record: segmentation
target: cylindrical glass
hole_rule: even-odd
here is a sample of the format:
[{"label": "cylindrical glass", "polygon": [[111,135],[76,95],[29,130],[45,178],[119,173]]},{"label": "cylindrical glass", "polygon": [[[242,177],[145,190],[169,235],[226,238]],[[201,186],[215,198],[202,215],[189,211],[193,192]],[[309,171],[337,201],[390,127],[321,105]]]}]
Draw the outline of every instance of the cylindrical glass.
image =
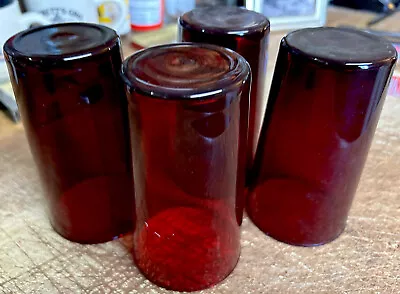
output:
[{"label": "cylindrical glass", "polygon": [[49,212],[52,225],[57,232],[69,240],[84,243],[96,243],[110,240],[132,229],[133,189],[126,98],[122,81],[119,74],[122,63],[119,38],[114,31],[102,26],[86,24],[61,24],[25,31],[11,38],[5,45],[4,49],[14,90],[33,157],[37,165],[46,196],[49,203]]},{"label": "cylindrical glass", "polygon": [[151,48],[137,53],[124,62],[123,77],[127,85],[134,172],[137,222],[134,237],[134,258],[138,267],[149,280],[165,288],[180,291],[193,291],[203,289],[220,282],[234,269],[240,255],[240,224],[242,220],[246,140],[241,140],[248,127],[248,115],[250,68],[244,58],[228,49],[211,45],[195,44],[175,44]]},{"label": "cylindrical glass", "polygon": [[247,151],[248,170],[250,169],[253,162],[265,110],[266,99],[264,91],[266,80],[266,76],[268,56],[268,44],[270,28],[270,24],[267,18],[261,14],[248,10],[237,7],[206,7],[202,8],[197,8],[181,16],[179,21],[180,25],[180,41],[189,42],[207,43],[217,45],[232,49],[241,55],[249,62],[252,72],[252,83],[251,90],[248,141],[248,153]]},{"label": "cylindrical glass", "polygon": [[295,245],[312,246],[327,243],[338,237],[345,228],[347,218],[384,102],[386,91],[396,60],[396,51],[390,43],[372,35],[355,30],[331,28],[317,28],[300,30],[289,34],[282,40],[256,159],[255,170],[257,177],[252,186],[247,208],[251,218],[258,227],[269,235],[281,241]]}]

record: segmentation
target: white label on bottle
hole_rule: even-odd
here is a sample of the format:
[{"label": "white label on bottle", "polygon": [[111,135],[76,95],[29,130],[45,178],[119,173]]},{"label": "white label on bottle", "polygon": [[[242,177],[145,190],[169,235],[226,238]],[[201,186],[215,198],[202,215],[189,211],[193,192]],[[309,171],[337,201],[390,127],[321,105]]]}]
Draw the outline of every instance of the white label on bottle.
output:
[{"label": "white label on bottle", "polygon": [[130,0],[130,7],[131,21],[132,25],[141,26],[151,26],[159,24],[162,22],[162,0]]}]

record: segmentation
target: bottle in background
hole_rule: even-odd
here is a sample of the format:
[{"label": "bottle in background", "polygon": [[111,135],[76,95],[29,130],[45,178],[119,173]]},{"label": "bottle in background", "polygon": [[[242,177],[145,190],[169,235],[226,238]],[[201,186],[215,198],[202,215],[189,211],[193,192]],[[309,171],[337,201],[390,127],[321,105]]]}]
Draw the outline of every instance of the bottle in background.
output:
[{"label": "bottle in background", "polygon": [[131,20],[131,29],[135,31],[144,31],[155,30],[161,28],[163,24],[164,10],[164,0],[130,0],[129,6],[130,10]]},{"label": "bottle in background", "polygon": [[165,23],[176,23],[179,17],[183,14],[195,8],[196,6],[196,0],[165,0]]}]

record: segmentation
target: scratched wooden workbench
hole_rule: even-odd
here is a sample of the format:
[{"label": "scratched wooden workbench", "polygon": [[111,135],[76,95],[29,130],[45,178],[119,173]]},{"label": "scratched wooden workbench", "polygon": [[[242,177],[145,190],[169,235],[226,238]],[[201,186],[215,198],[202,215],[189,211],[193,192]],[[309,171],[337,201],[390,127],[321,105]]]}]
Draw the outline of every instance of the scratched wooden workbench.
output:
[{"label": "scratched wooden workbench", "polygon": [[[344,234],[330,245],[314,248],[302,248],[285,245],[265,236],[246,218],[243,226],[241,259],[233,274],[222,283],[204,293],[400,293],[400,98],[389,96],[387,100],[357,195]],[[45,216],[44,203],[36,172],[24,135],[22,126],[13,124],[0,112],[0,292],[9,293],[167,293],[146,280],[133,265],[123,243],[129,244],[129,240],[119,240],[100,245],[84,246],[66,241],[53,232]],[[328,25],[350,25],[363,26],[374,15],[339,9],[330,8],[328,20]],[[269,73],[273,70],[277,49],[282,33],[274,33],[271,38]],[[375,29],[400,30],[400,13],[377,25]],[[126,45],[125,54],[129,54],[131,50]]]}]

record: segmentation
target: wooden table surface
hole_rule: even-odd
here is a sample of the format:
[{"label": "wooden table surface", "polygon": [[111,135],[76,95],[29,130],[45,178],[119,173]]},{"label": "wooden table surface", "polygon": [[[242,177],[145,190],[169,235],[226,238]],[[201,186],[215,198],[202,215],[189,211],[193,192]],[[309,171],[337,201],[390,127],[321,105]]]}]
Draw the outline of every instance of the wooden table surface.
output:
[{"label": "wooden table surface", "polygon": [[[265,236],[246,217],[243,226],[241,259],[233,274],[220,284],[201,293],[400,293],[400,98],[388,96],[381,119],[344,234],[337,240],[327,245],[314,248],[303,248],[286,245]],[[21,125],[14,125],[4,114],[0,112],[0,293],[169,293],[147,281],[132,264],[125,246],[130,238],[97,245],[84,246],[66,241],[53,232],[48,222],[44,209],[45,205],[35,169]],[[362,27],[376,15],[343,9],[329,8],[328,26],[347,25]],[[282,33],[272,33],[270,42],[269,83]],[[379,29],[400,31],[400,12],[374,27]],[[131,48],[126,45],[125,56],[133,52]]]}]

